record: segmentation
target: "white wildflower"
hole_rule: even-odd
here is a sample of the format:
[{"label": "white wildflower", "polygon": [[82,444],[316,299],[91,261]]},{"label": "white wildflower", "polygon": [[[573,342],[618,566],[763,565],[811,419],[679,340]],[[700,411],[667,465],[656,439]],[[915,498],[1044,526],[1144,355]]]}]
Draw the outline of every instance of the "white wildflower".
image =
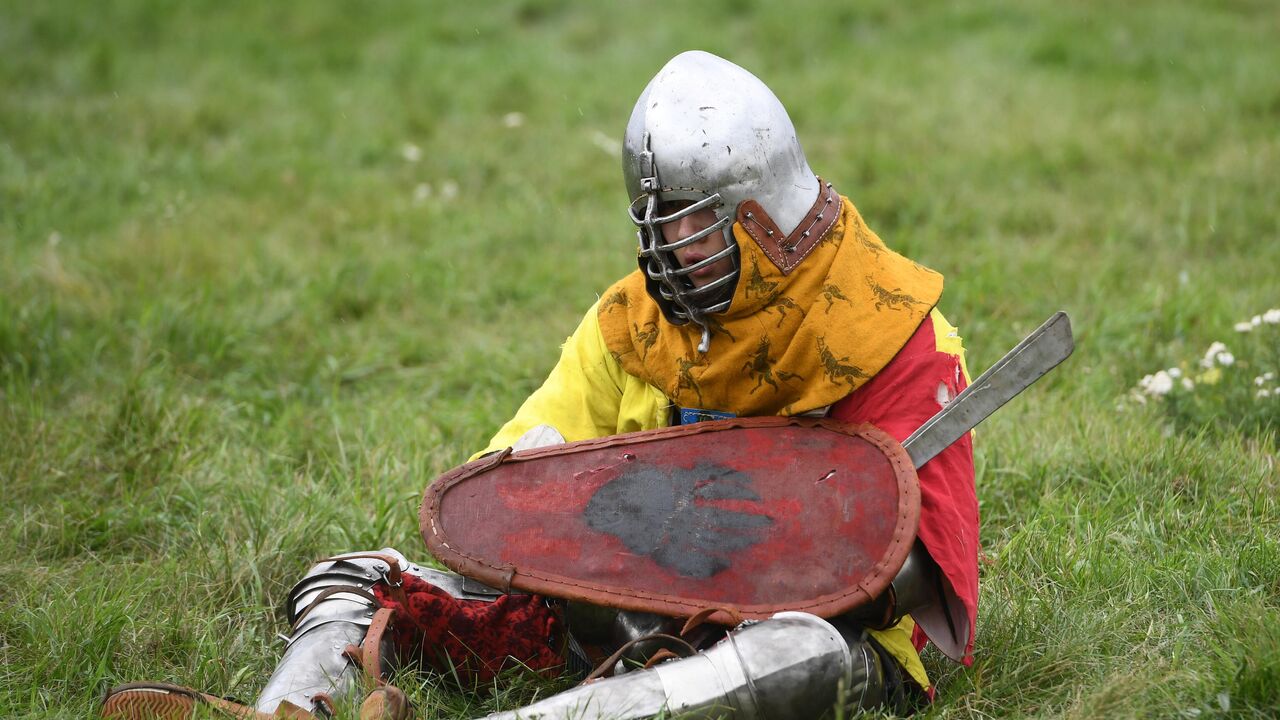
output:
[{"label": "white wildflower", "polygon": [[1257,398],[1266,398],[1272,396],[1272,390],[1264,388],[1259,390],[1255,393]]},{"label": "white wildflower", "polygon": [[1226,346],[1222,342],[1215,341],[1209,347],[1200,363],[1201,367],[1208,369],[1213,367],[1215,363],[1215,359],[1220,353],[1227,352]]},{"label": "white wildflower", "polygon": [[1280,324],[1280,308],[1273,308],[1265,312],[1262,316],[1263,323],[1271,324]]},{"label": "white wildflower", "polygon": [[47,239],[47,242],[50,247],[55,247],[59,245],[62,239],[61,234],[56,230],[51,232]]},{"label": "white wildflower", "polygon": [[445,180],[441,186],[441,195],[444,200],[452,200],[457,197],[459,190],[458,184],[452,180]]},{"label": "white wildflower", "polygon": [[1189,378],[1182,378],[1181,384],[1184,389],[1188,391],[1192,391],[1195,387],[1195,383]]},{"label": "white wildflower", "polygon": [[505,127],[510,128],[517,128],[523,125],[525,118],[523,114],[519,112],[509,112],[503,116],[502,121]]},{"label": "white wildflower", "polygon": [[1233,354],[1224,350],[1218,354],[1216,358],[1218,364],[1225,366],[1229,366],[1233,365],[1235,359]]},{"label": "white wildflower", "polygon": [[1268,372],[1264,373],[1263,378],[1268,381],[1272,380],[1276,378],[1276,372]]},{"label": "white wildflower", "polygon": [[1162,396],[1168,394],[1173,388],[1173,380],[1166,371],[1162,370],[1152,375],[1147,375],[1140,381],[1139,385],[1146,394],[1156,396]]},{"label": "white wildflower", "polygon": [[432,193],[432,188],[430,184],[426,183],[420,183],[414,188],[413,198],[414,203],[421,204],[431,197]]},{"label": "white wildflower", "polygon": [[1250,324],[1255,327],[1262,325],[1263,320],[1261,315],[1254,315],[1250,320]]},{"label": "white wildflower", "polygon": [[1256,376],[1254,379],[1255,386],[1260,387],[1265,384],[1266,380],[1264,376]]},{"label": "white wildflower", "polygon": [[1176,367],[1172,367],[1166,370],[1170,377],[1176,379],[1182,377],[1182,372],[1180,368]]},{"label": "white wildflower", "polygon": [[401,155],[406,162],[416,163],[421,159],[422,153],[421,149],[416,144],[410,143],[405,143],[401,149]]},{"label": "white wildflower", "polygon": [[1252,324],[1247,321],[1242,321],[1244,322],[1239,322],[1234,325],[1233,328],[1236,332],[1244,333],[1251,332],[1253,328]]}]

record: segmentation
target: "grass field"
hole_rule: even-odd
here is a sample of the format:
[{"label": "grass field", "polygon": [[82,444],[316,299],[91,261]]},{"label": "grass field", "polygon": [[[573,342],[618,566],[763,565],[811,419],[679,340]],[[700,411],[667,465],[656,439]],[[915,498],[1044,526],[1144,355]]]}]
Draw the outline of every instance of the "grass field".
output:
[{"label": "grass field", "polygon": [[[987,423],[976,444],[984,546],[977,663],[965,670],[925,653],[940,692],[930,717],[1274,717],[1280,704],[1280,473],[1276,466],[1280,399],[1239,392],[1183,412],[1158,397],[1139,404],[1129,394],[1144,374],[1196,360],[1214,340],[1237,352],[1228,374],[1261,376],[1280,356],[1280,326],[1263,323],[1246,336],[1232,325],[1280,304],[1280,9],[1272,2],[795,2],[713,1],[694,4],[443,3],[0,1],[0,717],[90,717],[107,685],[154,678],[253,699],[278,655],[282,596],[315,557],[388,544],[422,557],[415,507],[426,483],[476,450],[542,379],[584,309],[635,262],[616,152],[629,110],[644,83],[674,53],[694,47],[722,54],[761,75],[790,107],[814,169],[849,195],[889,245],[946,274],[943,308],[967,339],[970,368],[983,369],[1055,309],[1072,313],[1079,349],[1064,367]],[[461,717],[516,705],[549,688],[528,681],[465,695],[434,679],[404,678],[426,717]]]}]

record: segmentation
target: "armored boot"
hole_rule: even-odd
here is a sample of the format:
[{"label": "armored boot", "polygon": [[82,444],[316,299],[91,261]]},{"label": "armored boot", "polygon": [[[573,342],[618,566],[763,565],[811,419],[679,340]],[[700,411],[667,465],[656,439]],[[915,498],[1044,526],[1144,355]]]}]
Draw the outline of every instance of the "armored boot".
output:
[{"label": "armored boot", "polygon": [[362,672],[379,679],[386,673],[386,647],[383,634],[390,619],[390,612],[380,612],[380,605],[371,590],[379,582],[397,583],[408,562],[397,551],[387,548],[379,552],[344,555],[319,563],[292,589],[286,601],[286,614],[292,626],[286,651],[256,702],[256,710],[269,715],[285,702],[317,714],[328,714],[333,704],[349,697],[356,691]]},{"label": "armored boot", "polygon": [[738,720],[808,720],[822,715],[839,703],[850,710],[871,709],[894,703],[890,663],[862,632],[851,628],[844,631],[814,615],[786,611],[733,632],[717,645],[693,656],[584,685],[512,712],[491,715],[485,720],[512,720],[535,717],[545,720],[636,720],[662,714],[696,717],[732,717]]}]

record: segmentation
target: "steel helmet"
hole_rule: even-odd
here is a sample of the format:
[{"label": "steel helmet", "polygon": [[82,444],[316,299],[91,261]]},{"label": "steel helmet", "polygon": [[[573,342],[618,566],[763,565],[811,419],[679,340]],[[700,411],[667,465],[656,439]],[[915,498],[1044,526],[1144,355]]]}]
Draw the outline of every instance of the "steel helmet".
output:
[{"label": "steel helmet", "polygon": [[[632,220],[638,227],[640,269],[646,274],[648,291],[672,324],[696,323],[704,329],[700,352],[709,346],[710,324],[706,316],[728,310],[738,276],[737,245],[731,228],[743,202],[755,201],[741,221],[758,224],[758,231],[789,236],[804,220],[820,192],[820,182],[807,163],[788,113],[765,83],[741,67],[707,52],[689,51],[672,58],[647,85],[634,106],[623,140],[623,169]],[[717,219],[709,228],[665,245],[659,226],[705,209],[713,209]],[[724,234],[726,249],[682,269],[672,251],[694,243],[715,232]],[[691,273],[729,257],[734,258],[734,271],[699,288],[687,278]],[[664,202],[689,201],[687,206],[663,214]]]}]

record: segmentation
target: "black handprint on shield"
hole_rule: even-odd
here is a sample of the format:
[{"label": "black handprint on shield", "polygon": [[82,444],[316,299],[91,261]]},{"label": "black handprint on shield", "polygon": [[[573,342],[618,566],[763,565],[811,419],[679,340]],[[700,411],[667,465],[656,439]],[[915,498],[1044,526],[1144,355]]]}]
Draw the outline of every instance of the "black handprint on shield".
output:
[{"label": "black handprint on shield", "polygon": [[720,507],[718,501],[746,501],[758,503],[761,499],[751,488],[750,478],[740,472],[714,464],[700,463],[691,469],[639,466],[602,486],[589,502],[584,515],[588,525],[594,529],[618,537],[630,551],[649,557],[663,567],[690,578],[708,578],[729,567],[732,554],[750,547],[765,539],[773,521],[762,509],[753,512]]}]

